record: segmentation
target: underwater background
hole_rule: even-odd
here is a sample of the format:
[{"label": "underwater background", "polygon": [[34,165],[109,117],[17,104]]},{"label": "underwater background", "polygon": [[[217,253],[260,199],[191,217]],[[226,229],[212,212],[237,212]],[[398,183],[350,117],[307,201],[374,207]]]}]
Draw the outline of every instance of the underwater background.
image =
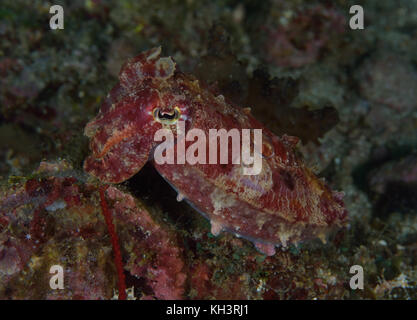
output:
[{"label": "underwater background", "polygon": [[[107,191],[120,246],[128,299],[417,299],[417,0],[390,1],[232,0],[138,0],[33,1],[2,0],[0,6],[0,299],[117,299],[120,271],[113,257],[112,242],[102,210],[99,186],[82,168],[89,146],[83,128],[95,115],[110,90],[116,83],[120,68],[127,59],[151,48],[161,46],[163,55],[173,57],[182,70],[209,84],[215,84],[223,95],[238,105],[251,107],[254,116],[277,135],[289,134],[300,138],[298,151],[308,166],[335,190],[343,191],[349,218],[348,226],[333,233],[324,245],[320,240],[309,241],[267,257],[256,250],[250,242],[225,232],[217,237],[210,234],[210,223],[186,203],[176,201],[176,193],[148,163],[138,175]],[[62,265],[66,273],[65,290],[50,289],[50,265]],[[63,5],[65,16],[64,30],[51,30],[49,8],[55,4]],[[364,30],[351,30],[349,8],[357,3],[364,8]],[[355,265],[363,266],[365,288],[355,290],[350,287],[350,268]]]}]

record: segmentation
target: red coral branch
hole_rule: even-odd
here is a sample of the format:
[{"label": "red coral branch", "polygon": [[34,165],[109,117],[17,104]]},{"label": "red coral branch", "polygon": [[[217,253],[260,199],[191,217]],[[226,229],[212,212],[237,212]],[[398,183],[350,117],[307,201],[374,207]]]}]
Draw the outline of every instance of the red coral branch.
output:
[{"label": "red coral branch", "polygon": [[105,197],[105,193],[107,186],[105,187],[100,187],[99,192],[100,192],[100,196],[102,212],[103,216],[104,216],[111,239],[113,249],[116,268],[117,270],[118,278],[119,300],[126,300],[126,289],[125,278],[123,270],[123,266],[118,238],[112,220],[111,214],[106,201]]}]

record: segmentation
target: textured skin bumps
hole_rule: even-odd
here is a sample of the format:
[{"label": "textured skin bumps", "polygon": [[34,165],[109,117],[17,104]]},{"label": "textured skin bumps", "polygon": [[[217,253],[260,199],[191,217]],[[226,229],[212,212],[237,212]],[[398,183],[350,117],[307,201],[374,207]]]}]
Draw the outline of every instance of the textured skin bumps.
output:
[{"label": "textured skin bumps", "polygon": [[[294,150],[299,139],[285,135],[277,137],[254,118],[247,109],[232,105],[222,96],[216,96],[207,87],[192,76],[180,72],[170,57],[160,58],[160,48],[154,48],[130,60],[123,66],[119,77],[120,81],[105,100],[97,117],[87,124],[84,132],[90,139],[91,155],[85,160],[85,170],[105,182],[118,183],[134,176],[150,158],[158,172],[179,192],[179,200],[183,198],[211,221],[213,235],[225,230],[253,241],[258,249],[268,255],[274,255],[276,245],[284,246],[304,240],[318,237],[323,238],[329,230],[345,225],[347,217],[341,193],[332,191],[305,166]],[[171,114],[176,107],[181,111],[181,118],[185,123],[185,131],[195,128],[202,129],[208,138],[210,129],[262,129],[262,169],[259,175],[243,175],[243,164],[188,164],[158,164],[152,160],[155,147],[160,143],[154,141],[155,132],[163,127],[172,129],[175,139],[174,151],[181,142],[182,135],[177,134],[175,124],[162,124],[153,118],[155,108]],[[195,141],[185,141],[186,148]]]}]

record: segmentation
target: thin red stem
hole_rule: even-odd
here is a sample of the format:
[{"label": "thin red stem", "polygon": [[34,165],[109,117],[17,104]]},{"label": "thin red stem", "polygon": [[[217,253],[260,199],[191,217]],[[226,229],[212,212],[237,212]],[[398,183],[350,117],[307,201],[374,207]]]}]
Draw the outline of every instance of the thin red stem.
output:
[{"label": "thin red stem", "polygon": [[108,207],[107,202],[105,198],[105,192],[108,186],[104,186],[99,188],[101,204],[102,212],[105,219],[107,226],[111,239],[114,255],[115,263],[117,271],[118,278],[119,300],[126,300],[126,289],[125,278],[123,270],[123,266],[120,248],[118,239],[112,219],[111,213]]}]

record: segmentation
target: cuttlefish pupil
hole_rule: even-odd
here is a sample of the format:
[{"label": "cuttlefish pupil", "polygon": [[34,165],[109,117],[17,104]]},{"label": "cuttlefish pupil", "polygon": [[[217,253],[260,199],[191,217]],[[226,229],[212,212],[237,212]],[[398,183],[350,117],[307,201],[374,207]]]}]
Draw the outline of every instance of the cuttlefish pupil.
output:
[{"label": "cuttlefish pupil", "polygon": [[172,110],[168,111],[163,111],[156,107],[153,111],[153,116],[154,120],[163,124],[171,124],[176,123],[179,118],[180,118],[181,113],[180,108],[176,107]]}]

